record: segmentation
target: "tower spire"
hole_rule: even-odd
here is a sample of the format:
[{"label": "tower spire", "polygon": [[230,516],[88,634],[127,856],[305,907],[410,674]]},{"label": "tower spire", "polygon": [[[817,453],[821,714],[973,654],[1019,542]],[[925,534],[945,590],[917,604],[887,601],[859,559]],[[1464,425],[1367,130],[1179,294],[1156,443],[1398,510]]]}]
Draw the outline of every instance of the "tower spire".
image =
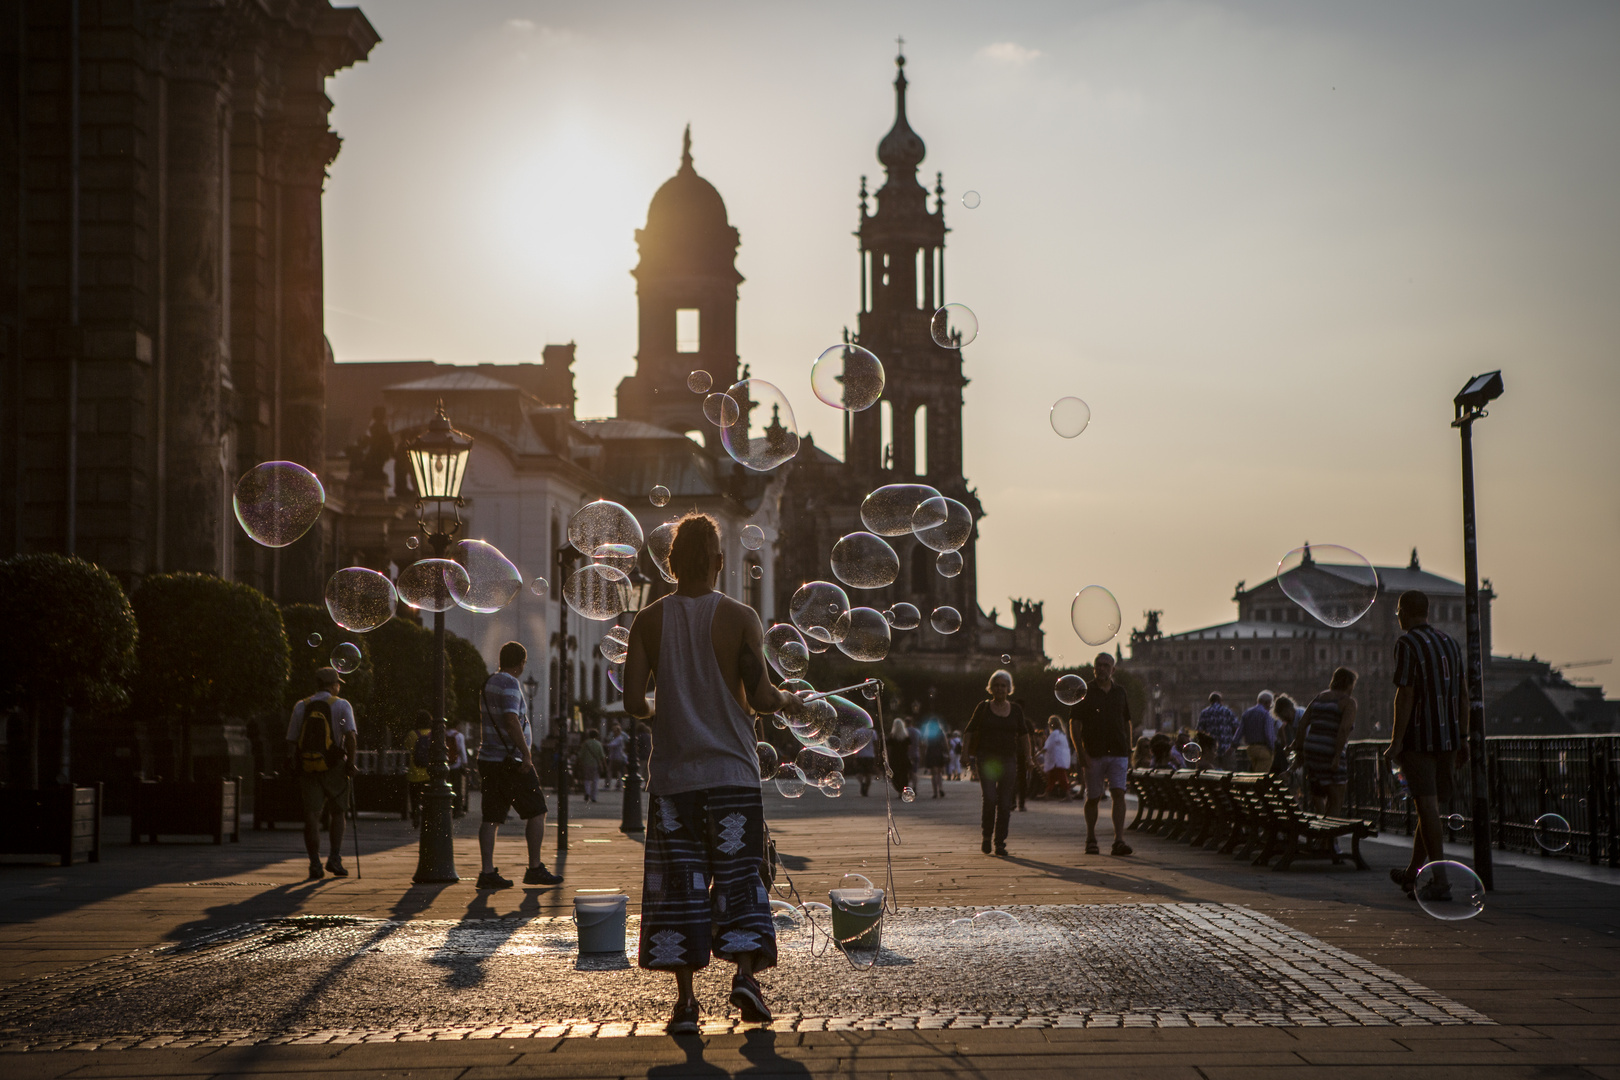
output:
[{"label": "tower spire", "polygon": [[684,130],[683,137],[681,167],[681,172],[689,172],[694,170],[691,149],[691,124],[687,123]]}]

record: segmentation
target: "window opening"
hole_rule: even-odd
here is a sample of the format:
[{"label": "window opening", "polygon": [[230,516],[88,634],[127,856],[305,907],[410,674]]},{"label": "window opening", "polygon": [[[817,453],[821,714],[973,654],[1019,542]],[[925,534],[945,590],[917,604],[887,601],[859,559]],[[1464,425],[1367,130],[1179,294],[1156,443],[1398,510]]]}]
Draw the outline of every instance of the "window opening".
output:
[{"label": "window opening", "polygon": [[700,351],[700,310],[695,308],[681,308],[676,310],[676,352],[681,353],[695,353]]}]

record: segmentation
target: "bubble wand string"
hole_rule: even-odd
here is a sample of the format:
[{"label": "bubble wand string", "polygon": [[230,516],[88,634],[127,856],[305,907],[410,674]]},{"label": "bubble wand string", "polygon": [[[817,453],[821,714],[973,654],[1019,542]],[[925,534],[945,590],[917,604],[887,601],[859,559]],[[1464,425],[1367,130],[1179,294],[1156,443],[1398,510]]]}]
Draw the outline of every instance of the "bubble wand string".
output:
[{"label": "bubble wand string", "polygon": [[880,684],[880,680],[874,679],[869,679],[851,686],[825,691],[814,692],[805,696],[803,700],[808,701],[824,699],[829,696],[842,694],[862,689],[875,684]]}]

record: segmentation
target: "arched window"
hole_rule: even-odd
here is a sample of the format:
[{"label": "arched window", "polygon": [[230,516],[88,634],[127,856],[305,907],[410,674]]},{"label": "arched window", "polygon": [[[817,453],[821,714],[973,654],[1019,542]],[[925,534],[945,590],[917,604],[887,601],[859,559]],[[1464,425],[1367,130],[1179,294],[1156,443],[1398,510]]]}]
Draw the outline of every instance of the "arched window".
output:
[{"label": "arched window", "polygon": [[913,548],[911,559],[911,592],[917,596],[924,597],[932,595],[936,564],[937,553],[917,543]]},{"label": "arched window", "polygon": [[917,477],[924,477],[928,475],[928,409],[925,404],[917,408],[914,421],[914,439],[915,443],[914,472]]},{"label": "arched window", "polygon": [[879,402],[880,412],[880,467],[884,469],[894,468],[894,423],[893,408],[890,400],[884,399]]}]

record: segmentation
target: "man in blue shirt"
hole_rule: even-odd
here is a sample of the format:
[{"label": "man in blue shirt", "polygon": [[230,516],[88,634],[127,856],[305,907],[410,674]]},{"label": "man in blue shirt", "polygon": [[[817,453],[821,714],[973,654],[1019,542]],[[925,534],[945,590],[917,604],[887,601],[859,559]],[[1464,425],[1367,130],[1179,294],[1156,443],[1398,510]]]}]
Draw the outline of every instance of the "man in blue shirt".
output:
[{"label": "man in blue shirt", "polygon": [[1215,739],[1216,760],[1211,763],[1216,769],[1231,770],[1234,766],[1234,749],[1239,731],[1238,719],[1231,709],[1224,705],[1219,691],[1210,694],[1208,706],[1200,713],[1196,730]]},{"label": "man in blue shirt", "polygon": [[1249,769],[1254,772],[1267,773],[1271,768],[1275,747],[1276,722],[1271,714],[1274,697],[1270,690],[1262,690],[1257,697],[1256,703],[1243,713],[1240,723],[1240,739],[1246,751]]}]

